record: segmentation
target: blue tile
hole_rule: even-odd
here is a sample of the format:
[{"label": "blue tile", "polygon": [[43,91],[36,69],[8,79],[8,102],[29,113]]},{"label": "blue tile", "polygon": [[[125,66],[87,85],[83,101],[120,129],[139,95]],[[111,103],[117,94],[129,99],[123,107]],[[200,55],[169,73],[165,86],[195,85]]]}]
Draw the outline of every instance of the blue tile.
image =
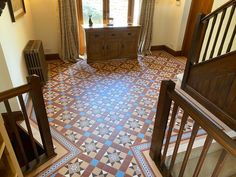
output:
[{"label": "blue tile", "polygon": [[119,170],[118,172],[117,170],[116,177],[124,177],[125,173],[124,172]]},{"label": "blue tile", "polygon": [[106,142],[105,140],[105,145],[110,146],[112,143],[112,141],[107,140]]},{"label": "blue tile", "polygon": [[73,126],[69,124],[68,124],[64,126],[64,128],[69,129]]},{"label": "blue tile", "polygon": [[48,118],[48,121],[51,122],[55,119],[52,118]]},{"label": "blue tile", "polygon": [[95,165],[96,167],[99,162],[98,160],[94,159],[93,159],[90,164],[95,167]]},{"label": "blue tile", "polygon": [[80,116],[85,116],[85,112],[80,112]]},{"label": "blue tile", "polygon": [[102,118],[98,118],[98,119],[95,120],[100,123],[104,121]]},{"label": "blue tile", "polygon": [[115,128],[118,130],[122,130],[123,128],[123,126],[119,125]]},{"label": "blue tile", "polygon": [[54,103],[51,101],[46,102],[49,104],[50,104]]},{"label": "blue tile", "polygon": [[128,153],[128,155],[133,156],[133,154],[131,150],[129,150]]},{"label": "blue tile", "polygon": [[92,134],[90,132],[86,132],[85,131],[84,136],[88,137]]},{"label": "blue tile", "polygon": [[144,138],[144,134],[140,133],[138,135],[139,138],[143,139]]},{"label": "blue tile", "polygon": [[151,124],[153,122],[150,120],[145,120],[146,125],[147,124]]}]

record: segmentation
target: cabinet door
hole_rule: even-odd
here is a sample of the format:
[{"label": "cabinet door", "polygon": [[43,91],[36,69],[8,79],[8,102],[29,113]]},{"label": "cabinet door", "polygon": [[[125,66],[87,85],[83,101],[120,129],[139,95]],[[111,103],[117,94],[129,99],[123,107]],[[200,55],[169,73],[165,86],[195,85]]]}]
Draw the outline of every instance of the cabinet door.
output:
[{"label": "cabinet door", "polygon": [[89,40],[88,44],[87,45],[87,56],[88,62],[95,60],[104,60],[105,58],[105,51],[104,40],[100,39],[102,40]]},{"label": "cabinet door", "polygon": [[135,40],[129,39],[131,40],[126,39],[128,40],[123,40],[121,44],[121,52],[120,54],[122,58],[137,58],[137,40]]},{"label": "cabinet door", "polygon": [[119,58],[120,50],[120,40],[118,39],[110,39],[106,41],[106,59],[115,59]]}]

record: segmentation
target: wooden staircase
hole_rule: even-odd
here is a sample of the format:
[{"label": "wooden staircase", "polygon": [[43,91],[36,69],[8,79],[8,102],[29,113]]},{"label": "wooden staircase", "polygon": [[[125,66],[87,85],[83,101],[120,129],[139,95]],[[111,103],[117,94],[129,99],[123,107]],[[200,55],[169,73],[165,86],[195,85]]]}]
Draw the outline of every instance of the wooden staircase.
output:
[{"label": "wooden staircase", "polygon": [[[217,158],[211,162],[211,170],[207,176],[229,176],[236,175],[236,168],[231,166],[226,162],[229,157],[235,160],[236,156],[236,144],[235,140],[236,120],[236,50],[235,42],[236,26],[236,16],[235,14],[236,0],[231,0],[213,12],[207,15],[199,15],[196,25],[191,48],[181,86],[181,92],[175,88],[175,83],[171,81],[162,81],[155,123],[150,151],[150,155],[159,169],[163,176],[187,176],[205,176],[201,173],[204,167],[210,152],[216,142],[220,147]],[[204,132],[204,140],[195,164],[191,168],[192,173],[186,172],[187,167],[191,162],[194,146],[196,146],[197,140],[200,135],[200,132]],[[189,137],[183,150],[184,131],[188,122],[193,122],[193,126],[189,135]],[[178,117],[181,117],[181,121],[177,136],[175,143],[171,144],[171,138],[174,132],[174,126]],[[225,170],[224,164],[228,164],[229,171]],[[178,165],[178,173],[174,169]],[[230,131],[225,129],[224,127],[228,127]],[[179,157],[182,156],[181,162]],[[233,134],[228,133],[233,131]]]},{"label": "wooden staircase", "polygon": [[[49,124],[44,103],[40,78],[37,76],[29,76],[28,79],[28,84],[0,93],[0,103],[3,102],[5,106],[7,112],[1,115],[0,119],[4,119],[4,123],[11,141],[12,146],[16,155],[18,162],[24,175],[28,173],[34,169],[47,161],[56,155],[54,151],[54,148],[50,131]],[[40,135],[36,140],[33,133],[33,128],[31,125],[31,121],[29,117],[32,113],[27,111],[25,103],[23,99],[23,94],[27,94],[28,92],[32,100],[33,108],[36,116],[37,124]],[[17,98],[21,109],[20,111],[12,111],[11,105],[9,100],[13,98]],[[39,141],[37,140],[40,136],[41,140]]]}]

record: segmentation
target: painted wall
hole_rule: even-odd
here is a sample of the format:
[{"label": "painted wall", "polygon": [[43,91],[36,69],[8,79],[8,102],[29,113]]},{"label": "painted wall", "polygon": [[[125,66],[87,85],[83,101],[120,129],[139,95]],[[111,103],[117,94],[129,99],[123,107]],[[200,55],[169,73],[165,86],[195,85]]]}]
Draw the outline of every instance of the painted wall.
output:
[{"label": "painted wall", "polygon": [[157,0],[155,6],[154,19],[153,36],[152,45],[165,45],[172,49],[177,51],[181,50],[185,32],[185,30],[187,23],[188,16],[191,4],[191,0],[182,0],[179,2],[174,1],[176,0]]},{"label": "painted wall", "polygon": [[[13,85],[11,81],[10,74],[8,70],[7,65],[5,61],[5,57],[1,46],[1,42],[0,44],[0,67],[1,65],[0,74],[0,92],[7,90],[13,87]],[[15,98],[14,100],[10,100],[12,110],[18,110],[19,107],[17,102]],[[0,103],[0,113],[6,112],[5,108],[3,104],[4,103]]]},{"label": "painted wall", "polygon": [[35,31],[35,35],[37,39],[39,39],[43,41],[44,50],[46,54],[58,53],[59,43],[59,22],[58,5],[58,1],[56,0],[48,0],[44,1],[40,0],[32,0],[30,1],[33,19],[33,23]]},{"label": "painted wall", "polygon": [[[26,67],[25,62],[23,55],[23,50],[29,39],[34,39],[34,33],[32,21],[32,16],[30,7],[29,0],[25,0],[26,11],[27,11],[25,15],[21,17],[14,23],[12,23],[9,12],[8,8],[5,8],[1,17],[0,18],[0,41],[5,58],[6,65],[7,65],[10,77],[12,82],[12,86],[17,86],[21,85],[26,82],[26,77],[28,74]],[[1,71],[2,69],[2,64],[1,66]]]}]

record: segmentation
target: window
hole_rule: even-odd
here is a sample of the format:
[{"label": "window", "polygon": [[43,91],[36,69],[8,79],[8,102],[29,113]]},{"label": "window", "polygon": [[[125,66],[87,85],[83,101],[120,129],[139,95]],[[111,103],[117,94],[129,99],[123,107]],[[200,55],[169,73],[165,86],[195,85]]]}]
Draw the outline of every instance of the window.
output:
[{"label": "window", "polygon": [[109,13],[109,17],[114,18],[114,24],[122,24],[127,23],[128,15],[128,0],[110,0],[109,5],[110,6]]},{"label": "window", "polygon": [[83,13],[83,18],[82,20],[84,24],[88,24],[89,19],[89,15],[92,15],[92,20],[94,24],[100,24],[107,23],[109,17],[114,19],[113,23],[116,24],[127,24],[128,20],[136,24],[138,24],[139,17],[140,11],[140,4],[142,0],[78,0],[76,1],[81,3],[80,8],[82,9]]},{"label": "window", "polygon": [[102,24],[103,22],[103,0],[84,0],[82,1],[83,17],[83,22],[84,24],[88,24],[89,22],[89,16],[92,15],[92,20],[94,24]]}]

